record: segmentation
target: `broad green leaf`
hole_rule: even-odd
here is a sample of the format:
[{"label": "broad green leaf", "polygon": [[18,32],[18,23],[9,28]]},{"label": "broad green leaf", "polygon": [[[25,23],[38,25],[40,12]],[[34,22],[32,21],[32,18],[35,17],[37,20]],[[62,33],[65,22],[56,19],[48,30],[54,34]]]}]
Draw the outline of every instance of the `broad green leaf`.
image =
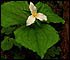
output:
[{"label": "broad green leaf", "polygon": [[8,37],[4,37],[6,38],[1,42],[1,47],[3,51],[8,50],[10,50],[13,46],[13,39]]},{"label": "broad green leaf", "polygon": [[53,46],[53,45],[59,41],[59,36],[57,32],[54,28],[47,24],[42,24],[42,26],[41,27],[35,26],[32,27],[34,28],[29,27],[25,27],[25,26],[18,29],[14,32],[15,36],[16,42],[19,43],[25,47],[31,49],[29,50],[34,50],[32,51],[37,52],[38,55],[42,57],[40,58],[43,58],[45,53],[46,53],[49,48]]},{"label": "broad green leaf", "polygon": [[52,11],[51,7],[50,7],[46,4],[40,2],[39,1],[36,5],[38,9],[38,12],[42,13],[46,15],[48,19],[47,22],[50,23],[51,22],[56,23],[60,23],[64,24],[64,20]]},{"label": "broad green leaf", "polygon": [[4,27],[6,27],[17,24],[25,24],[26,21],[28,16],[30,15],[29,12],[26,11],[29,11],[29,7],[27,2],[25,1],[18,1],[14,2],[16,1],[10,1],[12,2],[8,2],[1,5],[1,25]]}]

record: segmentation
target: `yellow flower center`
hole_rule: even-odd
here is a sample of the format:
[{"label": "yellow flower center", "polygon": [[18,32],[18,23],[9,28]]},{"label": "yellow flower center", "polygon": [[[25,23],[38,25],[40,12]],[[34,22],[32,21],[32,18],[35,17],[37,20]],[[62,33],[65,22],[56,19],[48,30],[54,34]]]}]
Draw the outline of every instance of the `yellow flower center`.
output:
[{"label": "yellow flower center", "polygon": [[32,14],[35,18],[37,16],[37,12],[33,11]]}]

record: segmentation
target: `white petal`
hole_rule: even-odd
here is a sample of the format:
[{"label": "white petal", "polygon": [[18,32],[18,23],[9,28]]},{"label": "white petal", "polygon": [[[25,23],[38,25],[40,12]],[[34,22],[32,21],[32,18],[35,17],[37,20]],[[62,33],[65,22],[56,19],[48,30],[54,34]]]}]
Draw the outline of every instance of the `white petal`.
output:
[{"label": "white petal", "polygon": [[28,26],[34,23],[35,19],[35,16],[34,18],[31,14],[31,16],[29,16],[26,22],[26,26]]},{"label": "white petal", "polygon": [[32,14],[33,10],[35,12],[37,12],[37,9],[31,1],[29,7],[29,8]]},{"label": "white petal", "polygon": [[47,21],[47,16],[43,15],[45,14],[39,13],[38,13],[36,17],[38,19],[41,21]]}]

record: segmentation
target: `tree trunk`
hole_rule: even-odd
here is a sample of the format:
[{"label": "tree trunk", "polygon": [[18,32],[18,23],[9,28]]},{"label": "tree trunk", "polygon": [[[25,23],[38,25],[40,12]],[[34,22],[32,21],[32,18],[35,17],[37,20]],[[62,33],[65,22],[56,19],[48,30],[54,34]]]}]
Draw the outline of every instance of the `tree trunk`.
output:
[{"label": "tree trunk", "polygon": [[64,11],[63,12],[63,17],[65,21],[64,28],[61,34],[63,39],[63,40],[61,44],[62,53],[61,54],[61,59],[64,59],[69,60],[69,1],[64,1],[63,6]]}]

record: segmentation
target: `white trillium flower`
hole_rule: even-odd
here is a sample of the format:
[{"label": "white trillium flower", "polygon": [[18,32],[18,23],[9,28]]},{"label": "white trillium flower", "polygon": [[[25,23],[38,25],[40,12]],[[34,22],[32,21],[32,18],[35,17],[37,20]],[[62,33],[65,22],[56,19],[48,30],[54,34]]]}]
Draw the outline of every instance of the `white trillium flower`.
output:
[{"label": "white trillium flower", "polygon": [[41,21],[47,21],[47,16],[45,16],[45,15],[41,13],[37,13],[37,9],[35,5],[34,7],[34,5],[31,1],[29,7],[29,8],[31,12],[32,15],[29,16],[26,22],[26,26],[28,26],[34,23],[36,19],[36,18],[40,20]]}]

